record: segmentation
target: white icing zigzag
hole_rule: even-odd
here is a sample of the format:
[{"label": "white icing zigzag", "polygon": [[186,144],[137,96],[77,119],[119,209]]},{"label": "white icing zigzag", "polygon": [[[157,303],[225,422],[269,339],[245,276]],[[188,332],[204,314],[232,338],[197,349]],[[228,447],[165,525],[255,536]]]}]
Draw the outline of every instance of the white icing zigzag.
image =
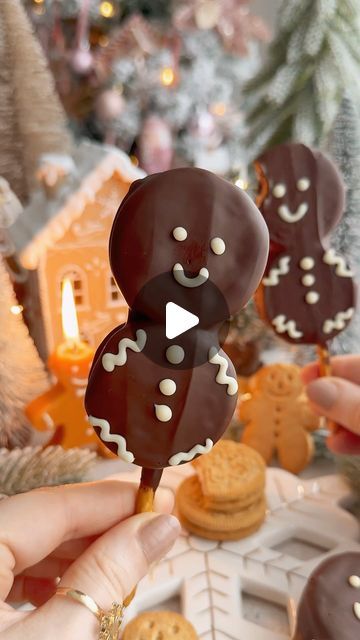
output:
[{"label": "white icing zigzag", "polygon": [[347,321],[351,319],[354,313],[354,308],[350,308],[342,312],[338,312],[333,320],[331,319],[326,320],[323,325],[323,332],[326,334],[330,334],[334,329],[339,331],[345,328]]},{"label": "white icing zigzag", "polygon": [[276,332],[281,334],[284,333],[288,333],[289,336],[294,339],[301,338],[304,334],[296,328],[296,322],[293,320],[287,320],[286,316],[282,314],[275,317],[272,321],[272,323],[275,327]]},{"label": "white icing zigzag", "polygon": [[176,263],[173,268],[173,276],[177,283],[185,287],[190,288],[194,288],[202,285],[208,280],[209,276],[209,271],[205,267],[201,268],[197,276],[195,277],[189,278],[185,275],[183,267],[180,263]]},{"label": "white icing zigzag", "polygon": [[335,274],[341,277],[351,277],[354,275],[351,269],[348,268],[345,261],[343,257],[337,255],[335,249],[331,248],[325,252],[323,258],[323,262],[329,265],[336,265]]},{"label": "white icing zigzag", "polygon": [[289,266],[291,258],[289,256],[285,256],[279,259],[279,267],[273,267],[267,276],[263,278],[262,283],[265,286],[275,286],[279,284],[279,276],[286,275],[289,271]]},{"label": "white icing zigzag", "polygon": [[193,447],[189,452],[180,452],[171,456],[168,462],[170,466],[175,466],[183,462],[188,462],[192,460],[197,454],[205,454],[209,452],[212,448],[214,443],[210,438],[207,438],[205,444],[205,445],[198,444]]},{"label": "white icing zigzag", "polygon": [[123,366],[127,360],[127,356],[126,349],[128,348],[137,353],[141,352],[145,346],[147,338],[145,330],[140,329],[136,331],[136,341],[126,338],[121,339],[118,346],[118,354],[105,353],[102,358],[102,364],[104,369],[108,372],[112,372],[116,366]]},{"label": "white icing zigzag", "polygon": [[218,384],[227,384],[227,395],[236,395],[238,388],[238,384],[236,379],[232,377],[227,375],[228,361],[222,356],[217,351],[216,347],[212,347],[209,351],[209,363],[219,365],[219,369],[215,379]]},{"label": "white icing zigzag", "polygon": [[118,449],[117,454],[120,458],[126,462],[130,463],[134,462],[135,456],[131,452],[127,450],[126,445],[127,447],[126,441],[124,437],[118,434],[112,434],[110,430],[110,425],[108,421],[104,419],[97,418],[93,416],[89,416],[89,420],[90,424],[94,427],[99,427],[101,431],[100,435],[101,439],[107,442],[112,442],[118,445]]}]

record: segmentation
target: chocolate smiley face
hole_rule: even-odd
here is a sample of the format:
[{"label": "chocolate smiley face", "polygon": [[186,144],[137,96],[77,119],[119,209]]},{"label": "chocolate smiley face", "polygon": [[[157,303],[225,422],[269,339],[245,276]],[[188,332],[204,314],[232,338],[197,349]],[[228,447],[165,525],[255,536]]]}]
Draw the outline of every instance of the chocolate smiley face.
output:
[{"label": "chocolate smiley face", "polygon": [[133,184],[117,213],[110,240],[110,258],[113,274],[130,307],[155,320],[160,320],[158,298],[155,294],[151,300],[135,300],[139,293],[147,283],[161,275],[168,275],[168,280],[162,280],[162,290],[159,294],[170,300],[177,296],[184,297],[206,297],[209,282],[221,291],[231,315],[247,302],[263,272],[268,251],[268,235],[266,227],[256,207],[245,193],[236,187],[204,170],[182,168],[159,174],[155,174]]},{"label": "chocolate smiley face", "polygon": [[289,247],[294,243],[301,242],[301,236],[308,238],[312,237],[319,242],[325,239],[341,218],[345,205],[343,184],[339,173],[333,163],[324,155],[301,144],[285,144],[272,148],[257,159],[255,166],[259,182],[259,190],[256,202],[262,213],[269,228],[271,240],[283,246]]}]

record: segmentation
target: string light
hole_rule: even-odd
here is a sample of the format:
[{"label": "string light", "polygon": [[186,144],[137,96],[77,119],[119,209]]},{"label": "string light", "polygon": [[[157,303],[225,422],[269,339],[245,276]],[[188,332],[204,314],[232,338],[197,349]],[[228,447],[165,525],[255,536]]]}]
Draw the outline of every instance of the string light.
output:
[{"label": "string light", "polygon": [[34,3],[39,5],[44,3],[45,0],[33,0]]},{"label": "string light", "polygon": [[161,72],[161,83],[165,86],[170,86],[174,84],[175,78],[175,73],[173,68],[171,67],[164,67]]},{"label": "string light", "polygon": [[10,308],[11,313],[15,315],[19,315],[21,314],[23,310],[23,306],[21,305],[12,305]]},{"label": "string light", "polygon": [[134,155],[130,155],[130,159],[133,165],[135,166],[139,166],[139,159]]},{"label": "string light", "polygon": [[113,17],[115,13],[115,8],[113,3],[107,0],[105,0],[100,3],[99,10],[100,15],[105,18],[108,19]]},{"label": "string light", "polygon": [[226,104],[222,102],[220,102],[213,104],[211,107],[211,112],[215,115],[219,116],[220,117],[224,116],[227,110]]},{"label": "string light", "polygon": [[249,185],[248,181],[246,179],[239,177],[235,180],[235,181],[234,185],[243,190],[247,190],[247,189]]}]

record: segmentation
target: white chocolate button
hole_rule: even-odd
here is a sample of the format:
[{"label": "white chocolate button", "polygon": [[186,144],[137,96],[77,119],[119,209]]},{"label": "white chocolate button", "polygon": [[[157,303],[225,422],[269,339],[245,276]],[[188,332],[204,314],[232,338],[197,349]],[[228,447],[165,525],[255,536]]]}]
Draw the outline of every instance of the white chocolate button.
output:
[{"label": "white chocolate button", "polygon": [[301,281],[304,286],[312,286],[315,282],[315,276],[311,274],[306,274],[302,277]]},{"label": "white chocolate button", "polygon": [[181,346],[177,345],[172,345],[166,349],[166,357],[168,361],[172,364],[180,364],[183,360],[185,356],[185,354],[184,350]]},{"label": "white chocolate button", "polygon": [[222,238],[216,237],[212,239],[210,243],[211,249],[215,255],[222,255],[225,251],[225,243]]},{"label": "white chocolate button", "polygon": [[176,383],[171,379],[162,379],[159,384],[159,388],[161,393],[166,396],[170,396],[174,394],[176,390]]},{"label": "white chocolate button", "polygon": [[273,189],[272,192],[273,196],[277,198],[282,198],[286,193],[286,188],[284,184],[276,184]]},{"label": "white chocolate button", "polygon": [[187,237],[187,232],[185,228],[181,227],[177,227],[173,229],[173,236],[175,239],[176,240],[180,242],[185,240]]},{"label": "white chocolate button", "polygon": [[156,404],[154,405],[155,409],[155,413],[158,420],[162,422],[166,422],[170,420],[172,417],[172,412],[170,407],[166,405],[160,405]]},{"label": "white chocolate button", "polygon": [[356,575],[351,575],[348,580],[350,585],[355,588],[356,588],[360,589],[360,576]]},{"label": "white chocolate button", "polygon": [[305,299],[308,304],[316,304],[318,301],[320,297],[318,293],[314,291],[311,291],[306,294]]},{"label": "white chocolate button", "polygon": [[297,189],[302,192],[308,190],[311,184],[309,179],[305,177],[303,177],[297,181]]},{"label": "white chocolate button", "polygon": [[313,258],[311,257],[305,257],[301,259],[300,264],[301,269],[305,270],[309,270],[313,268],[315,264],[315,262]]}]

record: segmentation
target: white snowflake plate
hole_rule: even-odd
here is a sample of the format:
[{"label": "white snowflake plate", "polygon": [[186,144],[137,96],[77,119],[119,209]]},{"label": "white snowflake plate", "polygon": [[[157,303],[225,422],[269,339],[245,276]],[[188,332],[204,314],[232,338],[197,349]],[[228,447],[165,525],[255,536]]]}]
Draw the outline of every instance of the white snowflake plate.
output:
[{"label": "white snowflake plate", "polygon": [[[328,555],[350,550],[360,550],[359,537],[359,525],[353,516],[339,507],[338,503],[346,494],[346,488],[338,476],[330,476],[304,481],[282,470],[269,468],[267,474],[267,485],[266,489],[268,512],[265,524],[255,535],[241,541],[218,543],[202,539],[184,532],[166,558],[152,569],[150,573],[139,585],[136,597],[127,612],[125,622],[144,610],[172,609],[181,612],[194,626],[201,640],[290,640],[294,628],[296,607],[302,590],[310,573]],[[184,477],[193,473],[191,464],[164,471],[162,484],[175,490]],[[137,480],[137,473],[125,473],[123,478]]]}]

